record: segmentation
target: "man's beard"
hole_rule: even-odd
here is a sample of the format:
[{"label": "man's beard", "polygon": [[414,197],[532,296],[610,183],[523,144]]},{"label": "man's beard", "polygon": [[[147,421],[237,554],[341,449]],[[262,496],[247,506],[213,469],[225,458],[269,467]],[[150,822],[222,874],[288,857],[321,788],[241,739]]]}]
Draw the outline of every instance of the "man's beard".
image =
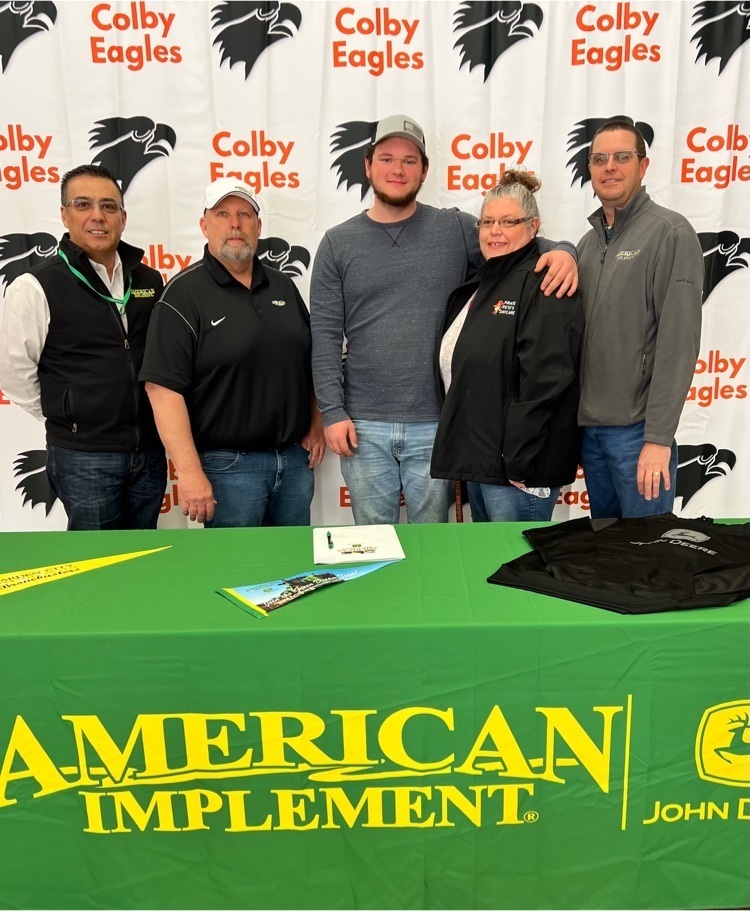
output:
[{"label": "man's beard", "polygon": [[407,208],[415,201],[421,188],[421,183],[419,187],[405,195],[397,197],[390,196],[377,188],[371,184],[375,197],[380,201],[385,204],[395,208]]},{"label": "man's beard", "polygon": [[[219,258],[228,260],[232,262],[247,262],[253,259],[255,248],[245,237],[241,238],[244,242],[245,246],[238,248],[230,245],[226,239],[222,244],[219,251]],[[236,235],[235,237],[231,239],[236,239]]]}]

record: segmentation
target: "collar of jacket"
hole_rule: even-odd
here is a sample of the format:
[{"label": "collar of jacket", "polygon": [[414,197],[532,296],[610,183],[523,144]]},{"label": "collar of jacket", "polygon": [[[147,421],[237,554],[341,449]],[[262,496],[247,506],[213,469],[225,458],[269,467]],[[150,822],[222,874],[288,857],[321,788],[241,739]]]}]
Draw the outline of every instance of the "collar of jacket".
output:
[{"label": "collar of jacket", "polygon": [[[212,279],[218,284],[224,286],[230,285],[234,283],[241,284],[235,279],[218,258],[214,257],[210,252],[207,243],[204,248],[203,260],[203,264]],[[269,284],[267,272],[256,254],[253,258],[253,266],[250,290],[253,290],[262,284]]]},{"label": "collar of jacket", "polygon": [[[622,230],[629,220],[634,219],[646,209],[653,205],[652,201],[643,185],[630,200],[623,206],[615,209],[614,228],[616,233]],[[603,207],[600,207],[587,219],[601,237],[604,236],[603,222],[604,214]]]},{"label": "collar of jacket", "polygon": [[[446,308],[446,318],[449,324],[469,298],[478,290],[483,280],[493,282],[514,271],[527,257],[530,264],[535,264],[540,254],[536,236],[529,243],[510,254],[491,258],[465,282],[454,290],[449,296]],[[444,324],[443,331],[448,326]]]},{"label": "collar of jacket", "polygon": [[[96,277],[96,273],[91,266],[89,257],[83,249],[70,240],[70,235],[66,232],[60,240],[59,245],[68,258],[71,264],[86,274],[91,271]],[[131,273],[142,261],[144,250],[120,241],[117,248],[122,264],[124,277]]]},{"label": "collar of jacket", "polygon": [[481,280],[487,278],[495,280],[517,269],[518,265],[528,257],[533,256],[537,258],[539,254],[537,241],[535,236],[524,246],[506,255],[497,256],[486,260],[477,277]]}]

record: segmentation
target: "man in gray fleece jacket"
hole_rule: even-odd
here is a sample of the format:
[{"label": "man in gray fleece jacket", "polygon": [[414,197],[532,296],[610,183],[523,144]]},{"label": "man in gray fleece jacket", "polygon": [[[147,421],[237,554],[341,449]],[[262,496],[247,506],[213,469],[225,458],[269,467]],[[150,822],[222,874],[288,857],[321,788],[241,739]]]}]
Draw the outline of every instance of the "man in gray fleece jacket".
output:
[{"label": "man in gray fleece jacket", "polygon": [[[468,272],[483,262],[478,246],[476,218],[456,209],[438,209],[415,201],[428,170],[423,130],[415,121],[400,114],[379,121],[374,142],[366,151],[366,169],[375,197],[370,209],[327,231],[317,251],[311,282],[311,315],[313,376],[328,447],[341,457],[341,469],[350,493],[356,524],[398,523],[402,489],[410,522],[447,522],[451,484],[430,477],[430,461],[440,408],[433,370],[434,349],[448,294],[464,281]],[[549,293],[574,293],[577,283],[574,246],[560,245],[540,258],[537,271],[549,267],[542,288]],[[347,339],[348,355],[342,370],[342,339]]]},{"label": "man in gray fleece jacket", "polygon": [[582,456],[592,518],[633,518],[670,512],[674,503],[677,448],[674,437],[694,371],[700,343],[703,261],[701,247],[694,229],[682,215],[653,203],[642,184],[649,162],[643,137],[630,119],[617,117],[604,124],[593,136],[589,161],[593,188],[602,205],[589,219],[592,228],[579,243],[579,268],[586,323],[582,356],[579,422],[583,428]]}]

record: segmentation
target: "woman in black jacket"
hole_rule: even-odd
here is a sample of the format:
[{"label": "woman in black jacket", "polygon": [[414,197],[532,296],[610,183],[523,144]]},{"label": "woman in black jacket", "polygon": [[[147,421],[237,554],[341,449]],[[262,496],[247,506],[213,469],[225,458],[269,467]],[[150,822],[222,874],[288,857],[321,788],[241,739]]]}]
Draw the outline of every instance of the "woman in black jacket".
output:
[{"label": "woman in black jacket", "polygon": [[579,461],[579,433],[576,420],[578,401],[578,367],[584,315],[579,294],[566,298],[545,297],[539,288],[544,275],[533,273],[540,254],[536,240],[540,222],[535,193],[541,184],[532,174],[507,170],[499,184],[486,194],[478,224],[479,243],[486,262],[474,280],[459,287],[449,298],[435,367],[445,398],[430,469],[434,477],[467,481],[473,521],[549,521],[561,486],[573,481]]}]

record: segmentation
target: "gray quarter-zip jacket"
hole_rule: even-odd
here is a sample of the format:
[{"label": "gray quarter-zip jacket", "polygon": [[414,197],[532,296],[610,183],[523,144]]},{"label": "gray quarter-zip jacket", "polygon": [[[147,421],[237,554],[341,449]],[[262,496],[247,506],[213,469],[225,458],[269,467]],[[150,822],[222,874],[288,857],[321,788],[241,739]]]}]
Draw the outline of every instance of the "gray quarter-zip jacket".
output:
[{"label": "gray quarter-zip jacket", "polygon": [[586,322],[582,358],[579,424],[583,426],[628,426],[645,420],[645,441],[671,446],[694,371],[700,345],[703,260],[699,239],[689,222],[680,214],[653,203],[643,186],[626,205],[616,210],[612,237],[608,245],[605,238],[602,207],[589,218],[592,228],[579,242],[579,275]]}]

